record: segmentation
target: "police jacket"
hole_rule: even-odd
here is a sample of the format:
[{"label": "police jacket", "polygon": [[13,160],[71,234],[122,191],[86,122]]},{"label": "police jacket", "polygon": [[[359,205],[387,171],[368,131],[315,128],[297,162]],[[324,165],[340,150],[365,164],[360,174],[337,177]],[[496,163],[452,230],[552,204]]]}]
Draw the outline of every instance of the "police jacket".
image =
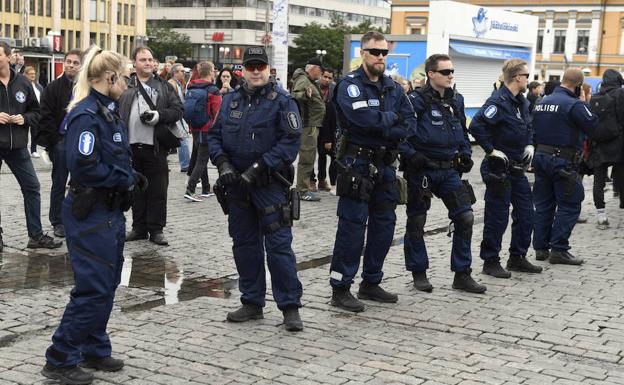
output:
[{"label": "police jacket", "polygon": [[334,104],[341,130],[347,133],[349,143],[373,148],[382,146],[391,147],[402,141],[416,130],[416,122],[413,109],[401,86],[390,78],[384,75],[380,77],[378,82],[374,83],[369,80],[361,65],[358,69],[348,74],[338,82],[334,96]]},{"label": "police jacket", "polygon": [[63,75],[46,86],[41,96],[41,117],[39,123],[39,129],[37,135],[37,144],[49,148],[53,146],[63,138],[59,131],[60,126],[66,114],[66,109],[71,99],[73,83],[64,73]]},{"label": "police jacket", "polygon": [[0,124],[0,150],[9,150],[25,148],[28,143],[28,130],[29,126],[37,126],[39,121],[39,104],[29,80],[23,76],[18,74],[12,69],[10,69],[10,77],[7,86],[0,82],[0,112],[4,112],[10,115],[16,115],[21,114],[24,118],[24,125],[8,124]]},{"label": "police jacket", "polygon": [[225,94],[218,114],[214,124],[208,132],[209,155],[214,164],[218,164],[224,160],[229,160],[240,173],[261,159],[269,169],[280,170],[294,161],[299,151],[302,123],[295,100],[274,82],[270,82],[266,85],[251,92],[246,86],[239,87],[236,91]]},{"label": "police jacket", "polygon": [[417,127],[415,134],[408,138],[409,142],[417,151],[434,160],[452,160],[458,152],[470,156],[471,149],[466,127],[466,121],[463,96],[450,88],[445,90],[443,97],[427,83],[424,87],[410,93],[409,98],[417,118]]},{"label": "police jacket", "polygon": [[522,159],[525,147],[532,142],[532,130],[528,108],[529,104],[525,97],[521,94],[514,96],[506,86],[502,86],[489,97],[481,108],[474,116],[469,127],[470,132],[481,147],[488,153],[495,149],[502,151],[512,160],[518,161]]},{"label": "police jacket", "polygon": [[580,151],[582,147],[583,134],[590,136],[597,123],[597,117],[591,113],[586,104],[578,99],[573,92],[564,87],[558,86],[553,93],[543,98],[535,107],[533,113],[534,141],[537,145],[542,144],[558,147],[574,147]]},{"label": "police jacket", "polygon": [[[294,73],[292,79],[293,80],[292,95],[298,102],[304,126],[308,127],[312,126],[317,127],[321,126],[325,112],[325,106],[322,94],[317,83],[311,80],[308,75],[303,69],[299,68]],[[312,96],[308,97],[306,91],[309,86],[312,90]]]},{"label": "police jacket", "polygon": [[82,186],[89,187],[110,188],[121,192],[126,191],[134,184],[135,180],[131,164],[131,153],[126,128],[117,113],[117,105],[113,100],[92,89],[87,97],[81,101],[69,112],[65,142],[67,166],[73,183]]}]

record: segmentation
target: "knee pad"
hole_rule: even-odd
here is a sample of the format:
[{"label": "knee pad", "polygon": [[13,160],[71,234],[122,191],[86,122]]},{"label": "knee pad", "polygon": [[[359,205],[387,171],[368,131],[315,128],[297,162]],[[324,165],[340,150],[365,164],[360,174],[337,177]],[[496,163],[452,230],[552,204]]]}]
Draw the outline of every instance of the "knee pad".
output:
[{"label": "knee pad", "polygon": [[474,222],[474,216],[472,211],[468,210],[459,214],[453,219],[455,230],[455,234],[459,236],[464,239],[471,239],[472,235],[472,231]]},{"label": "knee pad", "polygon": [[422,240],[424,237],[424,227],[426,220],[426,214],[419,214],[421,215],[412,216],[407,219],[406,231],[410,239],[418,240]]}]

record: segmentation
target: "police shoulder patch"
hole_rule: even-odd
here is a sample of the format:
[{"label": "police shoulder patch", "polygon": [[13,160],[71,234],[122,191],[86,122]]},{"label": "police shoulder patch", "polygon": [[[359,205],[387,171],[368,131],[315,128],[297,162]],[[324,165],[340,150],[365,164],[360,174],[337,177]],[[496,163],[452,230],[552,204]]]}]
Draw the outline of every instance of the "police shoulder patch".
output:
[{"label": "police shoulder patch", "polygon": [[78,145],[78,151],[83,155],[87,156],[92,154],[94,147],[95,141],[95,137],[93,133],[88,131],[83,131],[80,135]]},{"label": "police shoulder patch", "polygon": [[497,107],[494,105],[489,105],[484,112],[484,114],[486,117],[491,119],[492,118],[497,114]]},{"label": "police shoulder patch", "polygon": [[122,137],[121,133],[117,132],[118,133],[114,133],[113,137],[113,141],[116,142],[122,142]]},{"label": "police shoulder patch", "polygon": [[23,91],[17,91],[15,95],[16,100],[20,103],[24,103],[26,101],[26,97]]},{"label": "police shoulder patch", "polygon": [[289,127],[293,130],[298,130],[300,127],[299,118],[295,112],[288,112],[286,116]]},{"label": "police shoulder patch", "polygon": [[360,96],[360,90],[358,86],[354,84],[352,84],[347,87],[347,91],[348,95],[352,98],[355,98]]}]

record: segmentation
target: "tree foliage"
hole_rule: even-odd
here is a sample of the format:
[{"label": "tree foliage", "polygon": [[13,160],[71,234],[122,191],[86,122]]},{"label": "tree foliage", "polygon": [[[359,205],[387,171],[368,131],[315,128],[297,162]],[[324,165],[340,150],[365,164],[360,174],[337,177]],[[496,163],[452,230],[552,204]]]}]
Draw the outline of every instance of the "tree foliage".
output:
[{"label": "tree foliage", "polygon": [[164,18],[158,22],[158,27],[147,27],[147,34],[149,38],[148,45],[153,51],[155,56],[159,61],[163,62],[166,56],[176,56],[181,59],[192,56],[192,46],[190,38],[187,34],[177,32],[172,29],[170,21]]},{"label": "tree foliage", "polygon": [[385,32],[378,28],[375,28],[369,20],[365,21],[355,26],[349,26],[343,17],[333,13],[329,26],[323,26],[315,22],[307,24],[303,27],[303,32],[293,40],[296,46],[289,48],[289,60],[292,64],[291,68],[297,68],[304,67],[309,58],[317,56],[316,50],[326,50],[327,54],[322,59],[325,67],[329,67],[339,71],[342,71],[343,61],[344,39],[346,35],[355,34],[362,34],[371,30],[376,30],[381,32]]}]

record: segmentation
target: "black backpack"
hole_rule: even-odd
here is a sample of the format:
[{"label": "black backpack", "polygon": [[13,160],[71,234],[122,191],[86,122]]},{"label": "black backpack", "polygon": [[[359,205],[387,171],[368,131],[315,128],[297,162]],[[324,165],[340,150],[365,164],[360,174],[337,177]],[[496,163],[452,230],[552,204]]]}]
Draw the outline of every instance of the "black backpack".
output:
[{"label": "black backpack", "polygon": [[591,140],[598,143],[607,142],[613,140],[619,136],[621,131],[620,123],[617,118],[617,100],[615,92],[620,91],[617,89],[607,93],[594,95],[590,100],[589,104],[591,112],[598,116],[598,123],[596,128],[591,135]]}]

